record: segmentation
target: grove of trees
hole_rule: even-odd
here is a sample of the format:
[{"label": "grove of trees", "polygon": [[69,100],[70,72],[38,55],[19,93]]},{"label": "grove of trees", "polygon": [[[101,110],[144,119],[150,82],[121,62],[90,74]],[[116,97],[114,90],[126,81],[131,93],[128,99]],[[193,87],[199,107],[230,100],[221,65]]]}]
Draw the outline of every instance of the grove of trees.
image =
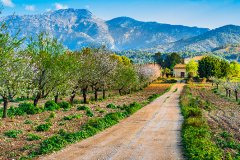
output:
[{"label": "grove of trees", "polygon": [[132,91],[139,90],[160,76],[160,68],[156,65],[138,65],[132,64],[130,60],[126,57],[117,55],[103,47],[97,48],[85,48],[79,51],[68,51],[57,39],[50,37],[44,33],[39,34],[29,40],[28,43],[22,39],[18,40],[17,35],[13,37],[8,34],[4,25],[3,24],[0,36],[0,97],[3,102],[3,118],[7,118],[7,113],[8,103],[14,99],[15,96],[31,100],[36,108],[40,99],[47,98],[54,98],[56,104],[59,100],[59,96],[68,97],[71,104],[78,93],[82,93],[83,101],[86,104],[88,100],[87,96],[90,90],[94,95],[94,98],[97,102],[99,91],[102,91],[102,97],[106,99],[106,91],[111,90],[118,90],[120,95],[130,93]]}]

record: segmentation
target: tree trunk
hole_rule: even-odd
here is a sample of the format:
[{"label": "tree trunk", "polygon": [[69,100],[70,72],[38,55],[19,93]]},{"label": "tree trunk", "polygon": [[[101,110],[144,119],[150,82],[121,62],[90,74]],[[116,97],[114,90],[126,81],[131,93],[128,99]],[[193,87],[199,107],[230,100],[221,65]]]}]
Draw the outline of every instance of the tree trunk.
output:
[{"label": "tree trunk", "polygon": [[40,91],[35,98],[34,101],[34,106],[36,107],[41,96],[41,95]]},{"label": "tree trunk", "polygon": [[238,91],[235,91],[236,102],[237,101],[238,103]]},{"label": "tree trunk", "polygon": [[219,88],[219,84],[215,84],[217,85],[217,90]]},{"label": "tree trunk", "polygon": [[229,90],[229,97],[231,97],[231,90]]},{"label": "tree trunk", "polygon": [[72,94],[70,98],[70,104],[73,104],[74,99],[76,95],[76,91],[74,90],[73,89]]},{"label": "tree trunk", "polygon": [[103,89],[103,99],[107,98],[106,97],[106,91],[107,90]]},{"label": "tree trunk", "polygon": [[55,103],[58,103],[59,95],[59,93],[57,92],[54,98],[55,98]]},{"label": "tree trunk", "polygon": [[82,90],[83,96],[83,103],[86,104],[87,102],[87,88],[83,88]]},{"label": "tree trunk", "polygon": [[7,110],[8,104],[8,100],[5,96],[5,98],[3,98],[4,103],[3,108],[4,106],[3,110],[3,114],[2,118],[7,118]]},{"label": "tree trunk", "polygon": [[95,101],[99,100],[98,99],[98,89],[95,89],[94,91]]},{"label": "tree trunk", "polygon": [[121,89],[119,89],[119,93],[121,97],[122,94]]}]

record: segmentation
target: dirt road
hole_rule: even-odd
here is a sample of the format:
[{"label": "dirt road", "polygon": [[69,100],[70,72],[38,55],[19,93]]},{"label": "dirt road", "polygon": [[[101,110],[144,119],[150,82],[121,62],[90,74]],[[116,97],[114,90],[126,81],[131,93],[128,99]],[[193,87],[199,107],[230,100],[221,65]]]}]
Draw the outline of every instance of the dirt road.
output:
[{"label": "dirt road", "polygon": [[40,159],[45,160],[141,160],[176,160],[183,159],[181,152],[180,140],[181,141],[180,133],[182,118],[178,104],[180,93],[183,87],[183,84],[176,84],[171,90],[127,119],[123,120],[118,124],[108,129],[97,135],[70,146],[61,151]]}]

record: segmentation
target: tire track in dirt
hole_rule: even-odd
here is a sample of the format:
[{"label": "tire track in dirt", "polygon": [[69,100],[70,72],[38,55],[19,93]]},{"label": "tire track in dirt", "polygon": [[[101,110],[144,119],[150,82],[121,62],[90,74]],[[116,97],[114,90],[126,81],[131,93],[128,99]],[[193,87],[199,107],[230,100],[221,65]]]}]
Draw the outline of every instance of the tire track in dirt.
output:
[{"label": "tire track in dirt", "polygon": [[[136,160],[140,159],[149,160],[178,160],[183,159],[181,151],[181,135],[180,137],[181,126],[183,119],[180,112],[179,103],[179,97],[184,85],[182,84],[176,84],[171,90],[130,117],[122,121],[118,124],[92,137],[70,146],[59,152],[39,159],[46,160],[116,160]],[[174,92],[176,88],[179,89],[175,92]]]}]

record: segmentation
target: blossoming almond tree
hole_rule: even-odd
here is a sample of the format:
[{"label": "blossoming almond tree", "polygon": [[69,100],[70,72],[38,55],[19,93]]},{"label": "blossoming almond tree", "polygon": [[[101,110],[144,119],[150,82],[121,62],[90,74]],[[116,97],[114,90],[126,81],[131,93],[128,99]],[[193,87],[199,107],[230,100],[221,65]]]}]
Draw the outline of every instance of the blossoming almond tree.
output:
[{"label": "blossoming almond tree", "polygon": [[2,24],[0,30],[0,94],[2,98],[4,103],[3,106],[4,106],[3,113],[3,118],[7,118],[7,109],[10,98],[11,99],[18,94],[20,94],[22,91],[25,79],[24,73],[25,73],[24,65],[21,57],[18,53],[17,55],[17,50],[20,46],[23,41],[23,39],[19,40],[17,38],[18,33],[13,37],[8,33],[6,31],[7,28],[5,24]]}]

